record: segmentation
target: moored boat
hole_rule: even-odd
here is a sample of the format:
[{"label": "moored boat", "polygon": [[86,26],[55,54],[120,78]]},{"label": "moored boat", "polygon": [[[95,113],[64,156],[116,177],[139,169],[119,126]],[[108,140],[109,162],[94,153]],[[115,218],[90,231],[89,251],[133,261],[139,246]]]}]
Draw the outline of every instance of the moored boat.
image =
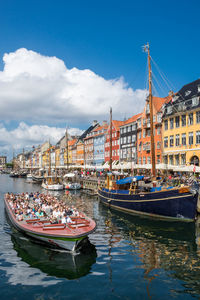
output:
[{"label": "moored boat", "polygon": [[[113,182],[116,188],[112,189],[112,182],[109,182],[109,186],[106,188],[99,188],[98,193],[101,201],[105,204],[116,209],[129,213],[133,214],[137,214],[144,215],[152,217],[156,217],[164,219],[170,219],[186,221],[192,221],[196,218],[197,210],[198,193],[195,191],[191,191],[189,187],[172,187],[168,188],[166,187],[150,188],[138,187],[138,176],[126,178],[115,182]],[[123,185],[128,185],[126,184],[130,184],[129,188],[124,189]]]},{"label": "moored boat", "polygon": [[96,227],[95,221],[88,217],[83,214],[77,217],[71,217],[72,223],[60,224],[53,224],[47,219],[29,219],[18,221],[9,203],[9,198],[5,194],[4,200],[6,211],[8,215],[9,219],[14,227],[20,231],[33,238],[52,246],[65,249],[71,251],[76,251],[77,248],[81,247],[81,245],[90,233],[94,231]]},{"label": "moored boat", "polygon": [[42,183],[42,185],[41,185],[44,189],[49,190],[55,190],[53,191],[63,190],[64,186],[59,182],[58,178],[55,178],[51,176],[50,177],[46,177]]},{"label": "moored boat", "polygon": [[[192,221],[196,218],[197,211],[198,191],[192,191],[189,186],[170,187],[161,186],[159,182],[156,179],[155,149],[153,115],[152,79],[151,62],[149,47],[148,43],[143,49],[148,53],[149,83],[149,94],[146,100],[149,107],[149,111],[150,115],[149,119],[150,135],[150,141],[151,169],[151,182],[145,185],[138,187],[138,177],[130,177],[123,179],[123,181],[118,180],[118,181],[113,180],[108,175],[106,187],[99,187],[98,192],[100,199],[103,203],[109,206],[122,211],[134,214],[147,215],[147,216],[187,221]],[[110,118],[110,163],[109,161],[110,169],[110,173],[112,177],[112,111],[111,109]]]}]

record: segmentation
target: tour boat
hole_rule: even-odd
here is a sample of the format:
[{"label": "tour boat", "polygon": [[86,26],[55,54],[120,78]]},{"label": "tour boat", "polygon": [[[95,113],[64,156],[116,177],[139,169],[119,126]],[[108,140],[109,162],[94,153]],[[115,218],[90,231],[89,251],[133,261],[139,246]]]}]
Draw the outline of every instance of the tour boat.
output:
[{"label": "tour boat", "polygon": [[20,231],[33,238],[50,245],[56,247],[65,249],[73,252],[80,248],[86,238],[90,234],[95,230],[96,226],[95,221],[88,217],[83,214],[78,217],[70,217],[73,223],[59,224],[53,224],[47,219],[29,219],[21,221],[17,220],[9,204],[8,200],[5,195],[4,199],[6,211],[8,215],[9,219],[15,228],[16,228]]},{"label": "tour boat", "polygon": [[[149,78],[149,95],[147,99],[149,103],[150,113],[151,152],[152,172],[152,180],[151,185],[146,185],[142,177],[129,177],[118,181],[113,180],[112,165],[112,110],[110,110],[110,176],[107,177],[107,184],[104,188],[99,187],[98,192],[99,197],[102,202],[110,207],[129,213],[169,219],[188,221],[192,221],[196,218],[197,211],[198,191],[193,191],[187,186],[166,188],[161,186],[155,181],[156,177],[155,158],[155,147],[153,127],[153,115],[152,84],[151,59],[149,49],[149,44],[147,44],[144,49],[148,54]],[[143,180],[141,187],[137,182]]]}]

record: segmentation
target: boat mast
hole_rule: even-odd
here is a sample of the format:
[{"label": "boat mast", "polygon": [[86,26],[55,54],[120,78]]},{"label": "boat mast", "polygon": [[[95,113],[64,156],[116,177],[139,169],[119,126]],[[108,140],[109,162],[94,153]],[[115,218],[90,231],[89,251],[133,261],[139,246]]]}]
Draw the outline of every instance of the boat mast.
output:
[{"label": "boat mast", "polygon": [[67,127],[66,129],[66,144],[67,158],[67,170],[68,168],[68,163],[69,165],[68,156],[68,136]]},{"label": "boat mast", "polygon": [[110,168],[110,172],[112,172],[112,108],[110,108],[110,163],[109,161]]},{"label": "boat mast", "polygon": [[146,51],[148,55],[148,72],[149,92],[149,96],[147,101],[149,102],[150,116],[150,126],[151,144],[151,154],[152,172],[152,176],[155,177],[156,177],[155,159],[155,152],[154,135],[153,118],[153,105],[152,88],[152,76],[151,63],[150,50],[149,43],[146,43],[148,44],[144,46],[145,53]]},{"label": "boat mast", "polygon": [[49,141],[49,166],[48,175],[51,176],[51,145]]}]

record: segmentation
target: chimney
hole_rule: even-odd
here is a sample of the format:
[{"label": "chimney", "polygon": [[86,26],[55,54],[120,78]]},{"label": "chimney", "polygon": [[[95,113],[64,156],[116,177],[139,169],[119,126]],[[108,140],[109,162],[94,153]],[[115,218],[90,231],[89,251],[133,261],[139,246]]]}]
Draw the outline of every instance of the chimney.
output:
[{"label": "chimney", "polygon": [[94,126],[98,123],[97,120],[93,120],[92,125],[93,126]]},{"label": "chimney", "polygon": [[172,90],[170,90],[168,94],[168,96],[173,96],[174,94]]},{"label": "chimney", "polygon": [[108,125],[106,120],[105,119],[102,123],[102,126],[104,126]]}]

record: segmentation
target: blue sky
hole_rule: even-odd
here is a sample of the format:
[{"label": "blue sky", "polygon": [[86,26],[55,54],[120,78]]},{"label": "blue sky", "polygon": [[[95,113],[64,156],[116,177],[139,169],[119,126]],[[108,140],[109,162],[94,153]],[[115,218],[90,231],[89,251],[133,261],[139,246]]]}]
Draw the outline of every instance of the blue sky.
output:
[{"label": "blue sky", "polygon": [[[144,55],[141,50],[142,45],[149,41],[151,48],[151,54],[161,69],[170,79],[178,89],[184,84],[199,77],[198,65],[199,55],[199,32],[200,22],[199,17],[200,1],[193,1],[134,1],[114,1],[110,0],[92,1],[84,0],[64,1],[38,0],[22,1],[1,1],[0,18],[0,34],[1,38],[0,49],[1,58],[5,52],[10,52],[22,47],[36,51],[45,55],[56,56],[62,59],[70,68],[75,66],[81,69],[87,68],[108,79],[123,76],[129,84],[139,88],[144,88],[144,79],[145,69],[144,65],[145,61]],[[143,70],[140,75],[136,74]]]},{"label": "blue sky", "polygon": [[[131,102],[129,98],[130,94],[129,87],[133,90],[132,96],[136,98],[137,104],[141,96],[135,95],[138,90],[144,90],[146,81],[146,55],[142,51],[142,47],[146,42],[150,42],[151,55],[159,67],[173,85],[175,91],[179,90],[183,85],[199,78],[199,36],[200,20],[199,16],[200,2],[195,0],[190,1],[127,1],[110,0],[92,1],[87,0],[61,1],[42,0],[16,1],[0,1],[0,71],[4,70],[3,58],[5,53],[15,53],[19,49],[24,48],[44,57],[56,57],[66,65],[67,69],[89,70],[98,76],[94,81],[93,86],[95,86],[95,80],[105,80],[105,86],[112,79],[118,80],[123,77],[123,82],[118,90],[120,82],[116,82],[115,89],[103,96],[99,91],[97,102],[103,100],[109,104],[102,106],[101,113],[104,109],[105,116],[94,111],[94,118],[105,119],[109,116],[109,105],[113,106],[114,117],[119,118],[129,117]],[[80,113],[77,108],[77,116],[74,110],[72,119],[68,114],[65,120],[59,110],[55,116],[49,112],[48,116],[44,117],[32,118],[37,112],[30,113],[28,102],[23,102],[27,115],[20,113],[23,109],[22,103],[19,103],[20,114],[17,110],[14,114],[7,114],[8,108],[3,105],[1,117],[3,131],[0,131],[0,151],[8,151],[8,140],[3,139],[2,135],[12,133],[12,140],[21,121],[29,127],[34,126],[46,126],[58,128],[60,135],[66,124],[74,128],[83,129],[90,125],[93,118],[92,114],[84,113],[84,118],[80,118]],[[17,56],[18,62],[13,66],[9,56],[4,66],[9,65],[9,76],[13,77],[11,73],[17,69],[20,70],[22,57],[28,56],[34,67],[34,59],[30,53],[20,52]],[[25,139],[20,141],[15,140],[16,147],[20,148],[31,143],[37,143],[36,139],[29,141]],[[82,86],[85,86],[85,80],[82,75],[81,100],[89,102],[87,93]],[[12,95],[6,95],[6,88],[4,85],[4,92],[0,97],[1,102],[11,101],[10,108],[13,101],[9,100]],[[120,99],[128,98],[126,109],[120,114]],[[86,109],[89,111],[93,110],[92,96],[96,97],[98,92],[94,89],[90,95],[91,105]],[[19,91],[19,79],[13,80],[12,85],[8,86],[9,92],[16,83],[18,87],[14,92]],[[110,100],[111,95],[117,98],[118,91],[120,95],[115,110],[115,101]],[[162,81],[165,91],[158,90],[161,97],[169,91]],[[79,79],[80,71],[75,75],[77,84],[76,93],[79,88]],[[70,93],[70,97],[65,95],[66,99],[76,100]],[[137,110],[141,110],[143,104],[142,99]],[[35,81],[33,90],[38,89]],[[26,89],[20,97],[28,93]],[[98,90],[105,88],[100,84]],[[27,72],[24,65],[23,74]],[[92,85],[88,84],[88,88],[90,91]],[[44,86],[38,86],[39,91]],[[133,114],[139,112],[133,109]],[[58,62],[60,70],[62,66]],[[42,141],[40,136],[38,143]],[[37,100],[41,96],[37,95]],[[40,101],[43,101],[42,95]]]}]

